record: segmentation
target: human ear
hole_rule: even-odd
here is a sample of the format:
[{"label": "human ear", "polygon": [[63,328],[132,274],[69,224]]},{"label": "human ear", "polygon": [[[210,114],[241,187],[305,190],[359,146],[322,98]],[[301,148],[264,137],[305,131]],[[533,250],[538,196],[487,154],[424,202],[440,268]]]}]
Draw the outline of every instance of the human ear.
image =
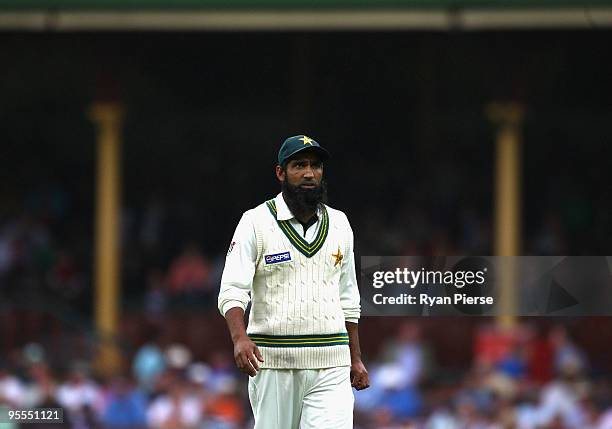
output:
[{"label": "human ear", "polygon": [[283,182],[285,179],[285,170],[279,165],[277,165],[275,170],[276,176],[279,181],[279,182]]}]

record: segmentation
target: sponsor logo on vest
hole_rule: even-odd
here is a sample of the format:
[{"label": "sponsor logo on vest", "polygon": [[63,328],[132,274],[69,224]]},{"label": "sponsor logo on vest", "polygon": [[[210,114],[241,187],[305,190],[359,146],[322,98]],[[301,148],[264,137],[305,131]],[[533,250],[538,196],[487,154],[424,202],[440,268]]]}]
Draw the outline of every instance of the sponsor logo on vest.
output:
[{"label": "sponsor logo on vest", "polygon": [[275,254],[267,255],[264,256],[265,264],[267,265],[281,263],[291,261],[291,256],[289,251],[284,252]]}]

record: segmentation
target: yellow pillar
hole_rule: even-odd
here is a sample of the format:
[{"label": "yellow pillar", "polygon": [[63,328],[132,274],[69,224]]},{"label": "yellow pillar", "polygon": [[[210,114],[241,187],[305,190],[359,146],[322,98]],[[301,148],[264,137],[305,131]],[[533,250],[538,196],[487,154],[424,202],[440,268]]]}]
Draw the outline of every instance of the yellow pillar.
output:
[{"label": "yellow pillar", "polygon": [[[521,179],[520,175],[521,163],[521,130],[524,113],[523,107],[516,103],[494,103],[487,107],[488,118],[497,125],[495,164],[495,222],[494,251],[496,256],[516,256],[520,255],[521,239]],[[517,278],[516,273],[516,266],[514,258],[505,258],[503,262],[499,267],[500,303],[501,316],[497,319],[502,328],[511,328],[515,325],[516,301]]]},{"label": "yellow pillar", "polygon": [[90,110],[90,118],[96,126],[97,144],[96,220],[95,233],[95,249],[94,272],[95,290],[94,301],[96,328],[101,341],[95,366],[102,374],[109,375],[115,373],[121,367],[121,357],[117,348],[116,339],[118,320],[120,281],[120,190],[121,184],[120,163],[121,134],[123,111],[118,103],[100,102],[93,105]]}]

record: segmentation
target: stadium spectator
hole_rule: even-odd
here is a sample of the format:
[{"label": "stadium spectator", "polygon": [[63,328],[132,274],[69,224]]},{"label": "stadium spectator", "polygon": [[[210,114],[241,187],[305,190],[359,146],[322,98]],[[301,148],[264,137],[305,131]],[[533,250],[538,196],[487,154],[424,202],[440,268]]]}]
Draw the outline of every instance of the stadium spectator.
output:
[{"label": "stadium spectator", "polygon": [[57,385],[56,381],[47,363],[43,362],[35,362],[29,366],[28,371],[30,382],[26,384],[26,396],[25,405],[32,407],[42,407],[42,404],[57,403],[55,400],[55,396]]},{"label": "stadium spectator", "polygon": [[91,428],[97,426],[97,419],[103,405],[103,399],[100,388],[89,376],[89,372],[88,365],[83,362],[74,362],[71,368],[66,381],[57,387],[56,398],[59,403],[64,409],[75,426]]},{"label": "stadium spectator", "polygon": [[101,421],[104,427],[110,429],[142,429],[146,428],[146,419],[147,401],[146,394],[133,386],[132,382],[127,378],[119,376],[112,380],[105,399],[106,404],[101,416]]},{"label": "stadium spectator", "polygon": [[523,345],[517,343],[513,345],[509,351],[504,355],[500,359],[496,366],[497,370],[501,373],[513,379],[519,380],[524,378],[527,374],[528,365],[527,350]]},{"label": "stadium spectator", "polygon": [[166,210],[164,202],[162,199],[156,196],[152,196],[144,207],[140,231],[140,241],[145,251],[154,254],[162,244],[162,239],[163,227],[166,215]]},{"label": "stadium spectator", "polygon": [[388,342],[381,352],[384,360],[390,362],[396,363],[401,369],[400,379],[397,381],[401,387],[410,386],[416,386],[420,383],[427,372],[428,365],[431,365],[431,356],[428,355],[421,338],[421,329],[418,323],[411,321],[401,323],[397,333],[393,340]]},{"label": "stadium spectator", "polygon": [[67,298],[72,298],[77,296],[84,290],[84,282],[78,270],[73,256],[67,251],[60,251],[57,256],[57,258],[49,273],[48,281],[51,288],[58,293]]},{"label": "stadium spectator", "polygon": [[612,408],[611,408],[605,412],[601,417],[598,424],[597,429],[612,429]]},{"label": "stadium spectator", "polygon": [[10,372],[8,368],[4,364],[0,362],[0,405],[4,405],[10,407],[18,407],[23,405],[26,393],[22,382]]},{"label": "stadium spectator", "polygon": [[224,351],[218,350],[213,353],[210,358],[210,373],[206,385],[213,392],[219,392],[224,390],[226,386],[235,381],[236,373],[235,366],[231,355],[230,355]]},{"label": "stadium spectator", "polygon": [[143,310],[149,322],[155,324],[161,324],[166,316],[167,306],[167,287],[163,273],[159,268],[151,268],[147,274],[146,284],[147,289],[144,298],[144,306]]},{"label": "stadium spectator", "polygon": [[413,322],[404,322],[400,326],[395,337],[384,346],[381,354],[383,363],[372,365],[370,370],[372,385],[369,390],[356,397],[356,410],[363,412],[373,411],[378,416],[379,424],[388,424],[387,420],[389,416],[393,422],[405,421],[418,415],[423,405],[418,386],[425,374],[426,368],[426,353],[421,342],[419,326]]},{"label": "stadium spectator", "polygon": [[193,429],[197,428],[203,417],[203,402],[201,396],[192,390],[190,385],[185,379],[181,370],[167,370],[159,380],[159,388],[162,393],[154,399],[147,410],[147,421],[149,426],[153,429]]},{"label": "stadium spectator", "polygon": [[566,332],[561,328],[556,328],[550,333],[556,343],[563,346],[557,349],[555,360],[558,371],[558,378],[552,381],[542,389],[539,408],[539,425],[551,425],[556,423],[572,428],[579,428],[586,427],[588,423],[588,414],[584,407],[585,401],[590,393],[590,385],[583,372],[586,367],[583,362],[584,356],[576,347],[568,343]]},{"label": "stadium spectator", "polygon": [[210,429],[239,429],[245,418],[245,411],[237,389],[237,382],[235,378],[227,378],[222,385],[218,385],[216,393],[206,401],[206,420],[207,424]]},{"label": "stadium spectator", "polygon": [[167,278],[170,293],[175,307],[194,307],[201,311],[203,303],[206,307],[210,302],[215,291],[209,283],[210,265],[208,261],[202,254],[198,247],[195,243],[189,243],[184,248],[180,255],[171,263]]},{"label": "stadium spectator", "polygon": [[132,369],[134,376],[137,381],[140,388],[149,393],[153,391],[157,382],[157,378],[162,374],[166,367],[166,360],[158,342],[160,333],[158,326],[150,326],[146,335],[147,336],[145,344],[140,347],[136,353],[132,365]]},{"label": "stadium spectator", "polygon": [[201,253],[197,245],[190,243],[184,249],[178,257],[172,263],[168,275],[168,282],[171,293],[175,293],[205,290],[208,286],[207,282],[210,269],[208,262]]},{"label": "stadium spectator", "polygon": [[582,373],[588,369],[588,362],[585,353],[574,343],[570,339],[567,331],[563,326],[558,326],[550,331],[550,340],[553,348],[554,358],[554,368],[557,374],[574,373]]}]

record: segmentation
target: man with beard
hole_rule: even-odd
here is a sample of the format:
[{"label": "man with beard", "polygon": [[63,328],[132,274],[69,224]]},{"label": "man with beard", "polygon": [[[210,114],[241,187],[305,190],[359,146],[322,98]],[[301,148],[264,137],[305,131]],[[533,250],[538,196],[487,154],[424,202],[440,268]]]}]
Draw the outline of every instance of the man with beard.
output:
[{"label": "man with beard", "polygon": [[[353,250],[353,233],[345,214],[326,205],[326,189],[323,177],[323,162],[329,158],[328,152],[314,140],[303,134],[286,139],[279,150],[276,176],[281,185],[281,192],[274,198],[244,213],[237,227],[228,251],[218,300],[219,310],[225,316],[234,346],[234,355],[238,368],[249,376],[249,396],[255,419],[255,429],[347,429],[352,428],[353,395],[351,385],[359,391],[369,386],[368,374],[361,360],[357,324],[360,314],[360,302],[356,279]],[[244,321],[244,313],[251,300],[248,330]]]}]

